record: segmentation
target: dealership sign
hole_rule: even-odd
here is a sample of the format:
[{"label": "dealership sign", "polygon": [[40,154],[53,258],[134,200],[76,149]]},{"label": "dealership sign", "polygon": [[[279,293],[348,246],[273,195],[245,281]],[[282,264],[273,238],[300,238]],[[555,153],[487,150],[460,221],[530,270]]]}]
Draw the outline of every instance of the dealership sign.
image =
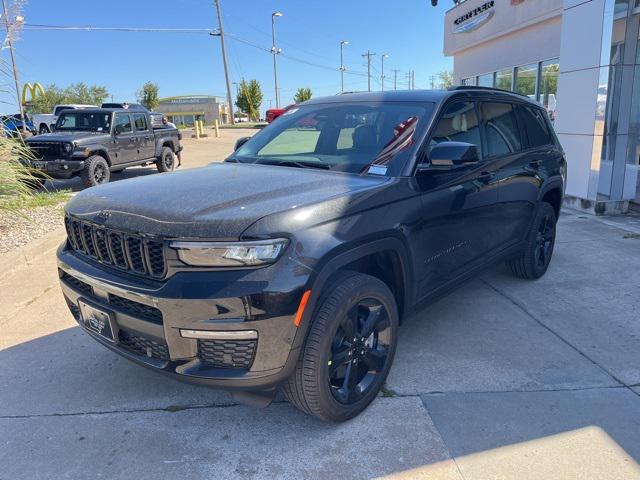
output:
[{"label": "dealership sign", "polygon": [[455,27],[453,31],[455,33],[465,33],[474,30],[491,19],[495,12],[494,11],[495,1],[491,0],[458,17],[454,21]]}]

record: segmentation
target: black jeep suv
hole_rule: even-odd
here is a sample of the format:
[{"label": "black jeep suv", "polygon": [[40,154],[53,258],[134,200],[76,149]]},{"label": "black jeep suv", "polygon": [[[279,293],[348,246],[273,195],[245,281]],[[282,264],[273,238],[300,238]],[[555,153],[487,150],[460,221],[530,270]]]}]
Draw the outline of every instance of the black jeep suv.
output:
[{"label": "black jeep suv", "polygon": [[400,322],[412,311],[497,262],[507,261],[516,276],[534,280],[544,274],[551,260],[567,165],[545,110],[526,97],[494,89],[458,88],[447,91],[415,91],[351,94],[311,100],[290,110],[251,139],[242,139],[224,163],[159,176],[138,178],[81,191],[66,205],[67,240],[58,251],[60,281],[70,309],[81,326],[100,343],[133,361],[184,379],[233,391],[236,398],[252,404],[267,405],[279,387],[293,405],[324,420],[341,421],[360,413],[378,393],[392,365]]}]

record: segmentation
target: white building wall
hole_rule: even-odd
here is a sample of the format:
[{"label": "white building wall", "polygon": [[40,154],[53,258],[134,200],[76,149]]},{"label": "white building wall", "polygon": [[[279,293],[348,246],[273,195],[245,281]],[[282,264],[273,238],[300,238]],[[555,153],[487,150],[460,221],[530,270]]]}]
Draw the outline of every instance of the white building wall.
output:
[{"label": "white building wall", "polygon": [[516,66],[523,65],[560,57],[560,42],[562,21],[560,16],[556,16],[538,24],[502,36],[475,46],[463,50],[454,57],[454,80],[458,85],[461,79]]},{"label": "white building wall", "polygon": [[[603,119],[598,117],[598,86],[607,84],[611,31],[606,32],[605,9],[614,3],[610,0],[591,0],[585,1],[565,0],[562,25],[561,56],[555,128],[566,155],[568,164],[567,195],[592,202],[597,200],[603,138]],[[602,58],[603,45],[607,55]]]}]

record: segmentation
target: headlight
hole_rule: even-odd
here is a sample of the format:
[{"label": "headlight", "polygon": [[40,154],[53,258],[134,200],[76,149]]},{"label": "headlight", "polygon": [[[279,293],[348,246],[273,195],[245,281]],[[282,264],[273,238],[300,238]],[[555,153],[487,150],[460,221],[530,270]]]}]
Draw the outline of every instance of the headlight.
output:
[{"label": "headlight", "polygon": [[63,143],[63,151],[67,154],[71,153],[71,152],[73,149],[73,144],[71,143]]},{"label": "headlight", "polygon": [[237,242],[230,243],[226,242],[203,242],[179,241],[173,242],[169,245],[178,251],[179,258],[185,263],[193,266],[226,267],[260,266],[274,263],[282,253],[288,243],[288,239],[271,239],[273,240]]}]

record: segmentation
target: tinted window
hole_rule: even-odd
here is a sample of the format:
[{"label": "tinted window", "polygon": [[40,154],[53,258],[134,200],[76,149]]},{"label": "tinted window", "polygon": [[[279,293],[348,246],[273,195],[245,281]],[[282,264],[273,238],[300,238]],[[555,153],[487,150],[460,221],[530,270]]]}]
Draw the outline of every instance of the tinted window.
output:
[{"label": "tinted window", "polygon": [[542,112],[538,109],[528,107],[524,107],[520,109],[523,127],[527,133],[529,147],[536,147],[550,145],[554,143],[551,137],[546,120],[545,119]]},{"label": "tinted window", "polygon": [[431,138],[431,146],[446,141],[454,141],[470,143],[478,146],[478,150],[480,150],[480,135],[479,124],[474,102],[460,101],[454,101],[446,106],[435,128]]},{"label": "tinted window", "polygon": [[481,106],[482,121],[484,125],[486,140],[486,153],[489,157],[507,154],[517,152],[521,150],[520,132],[519,132],[514,109],[512,105],[508,103],[483,103]]},{"label": "tinted window", "polygon": [[123,132],[130,132],[132,131],[131,120],[129,115],[127,114],[116,114],[115,123],[115,127],[121,126]]},{"label": "tinted window", "polygon": [[147,130],[147,125],[146,116],[143,114],[138,114],[134,115],[134,123],[136,130]]}]

